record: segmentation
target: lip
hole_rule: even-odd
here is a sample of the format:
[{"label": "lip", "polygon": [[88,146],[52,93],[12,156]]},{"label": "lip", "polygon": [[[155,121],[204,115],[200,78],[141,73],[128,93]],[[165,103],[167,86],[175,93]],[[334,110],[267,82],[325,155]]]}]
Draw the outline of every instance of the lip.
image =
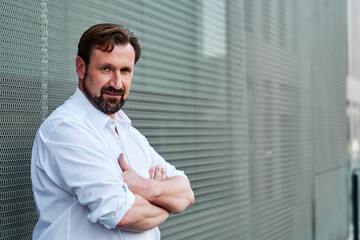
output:
[{"label": "lip", "polygon": [[106,92],[104,92],[104,94],[109,96],[116,97],[120,96],[121,98],[121,94],[112,93]]}]

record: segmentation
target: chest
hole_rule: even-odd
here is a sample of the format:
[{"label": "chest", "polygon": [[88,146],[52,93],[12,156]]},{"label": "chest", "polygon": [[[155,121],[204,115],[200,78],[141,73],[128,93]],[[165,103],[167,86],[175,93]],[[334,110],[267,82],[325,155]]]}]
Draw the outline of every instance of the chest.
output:
[{"label": "chest", "polygon": [[[125,134],[121,132],[110,131],[107,129],[104,134],[104,144],[108,149],[108,154],[112,161],[114,161],[117,165],[117,160],[120,154],[123,153],[126,161],[138,174],[145,178],[149,178],[149,170],[154,164],[151,158],[151,155],[149,151],[149,146],[143,142],[141,138],[133,135],[130,133]],[[118,171],[121,171],[120,167]]]}]

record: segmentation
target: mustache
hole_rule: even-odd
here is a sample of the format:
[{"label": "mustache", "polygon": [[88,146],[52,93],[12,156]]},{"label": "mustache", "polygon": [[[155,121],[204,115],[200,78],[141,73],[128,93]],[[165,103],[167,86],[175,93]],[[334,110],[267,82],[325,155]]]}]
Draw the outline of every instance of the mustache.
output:
[{"label": "mustache", "polygon": [[101,91],[101,93],[105,93],[105,92],[113,94],[122,95],[122,97],[125,93],[125,89],[124,88],[118,89],[116,89],[110,86],[106,87],[103,87]]}]

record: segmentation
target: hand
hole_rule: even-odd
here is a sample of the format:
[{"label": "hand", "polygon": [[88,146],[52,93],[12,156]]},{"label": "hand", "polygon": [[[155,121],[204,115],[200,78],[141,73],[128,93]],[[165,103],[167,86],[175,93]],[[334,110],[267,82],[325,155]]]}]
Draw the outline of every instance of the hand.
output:
[{"label": "hand", "polygon": [[163,180],[167,179],[167,177],[166,168],[163,167],[159,165],[155,166],[157,167],[151,167],[149,171],[150,178],[156,180]]},{"label": "hand", "polygon": [[118,162],[120,166],[123,171],[122,176],[127,184],[131,192],[139,195],[145,197],[147,193],[150,189],[148,189],[148,184],[147,179],[146,179],[142,177],[133,170],[127,163],[124,158],[124,156],[122,152],[118,158]]},{"label": "hand", "polygon": [[131,192],[140,196],[152,204],[165,209],[169,212],[177,214],[183,212],[188,207],[192,205],[194,201],[194,195],[191,189],[189,180],[185,177],[181,176],[175,176],[167,179],[166,171],[161,166],[157,166],[149,170],[150,179],[143,178],[134,171],[125,161],[123,154],[120,154],[118,161],[123,172],[122,175]]}]

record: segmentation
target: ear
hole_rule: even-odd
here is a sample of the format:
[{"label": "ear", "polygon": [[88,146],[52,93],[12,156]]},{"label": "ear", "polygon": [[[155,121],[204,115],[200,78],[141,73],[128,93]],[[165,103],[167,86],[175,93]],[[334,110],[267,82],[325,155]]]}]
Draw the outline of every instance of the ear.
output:
[{"label": "ear", "polygon": [[86,69],[86,65],[83,59],[79,56],[77,56],[76,59],[76,71],[79,78],[79,79],[83,79],[85,74]]}]

